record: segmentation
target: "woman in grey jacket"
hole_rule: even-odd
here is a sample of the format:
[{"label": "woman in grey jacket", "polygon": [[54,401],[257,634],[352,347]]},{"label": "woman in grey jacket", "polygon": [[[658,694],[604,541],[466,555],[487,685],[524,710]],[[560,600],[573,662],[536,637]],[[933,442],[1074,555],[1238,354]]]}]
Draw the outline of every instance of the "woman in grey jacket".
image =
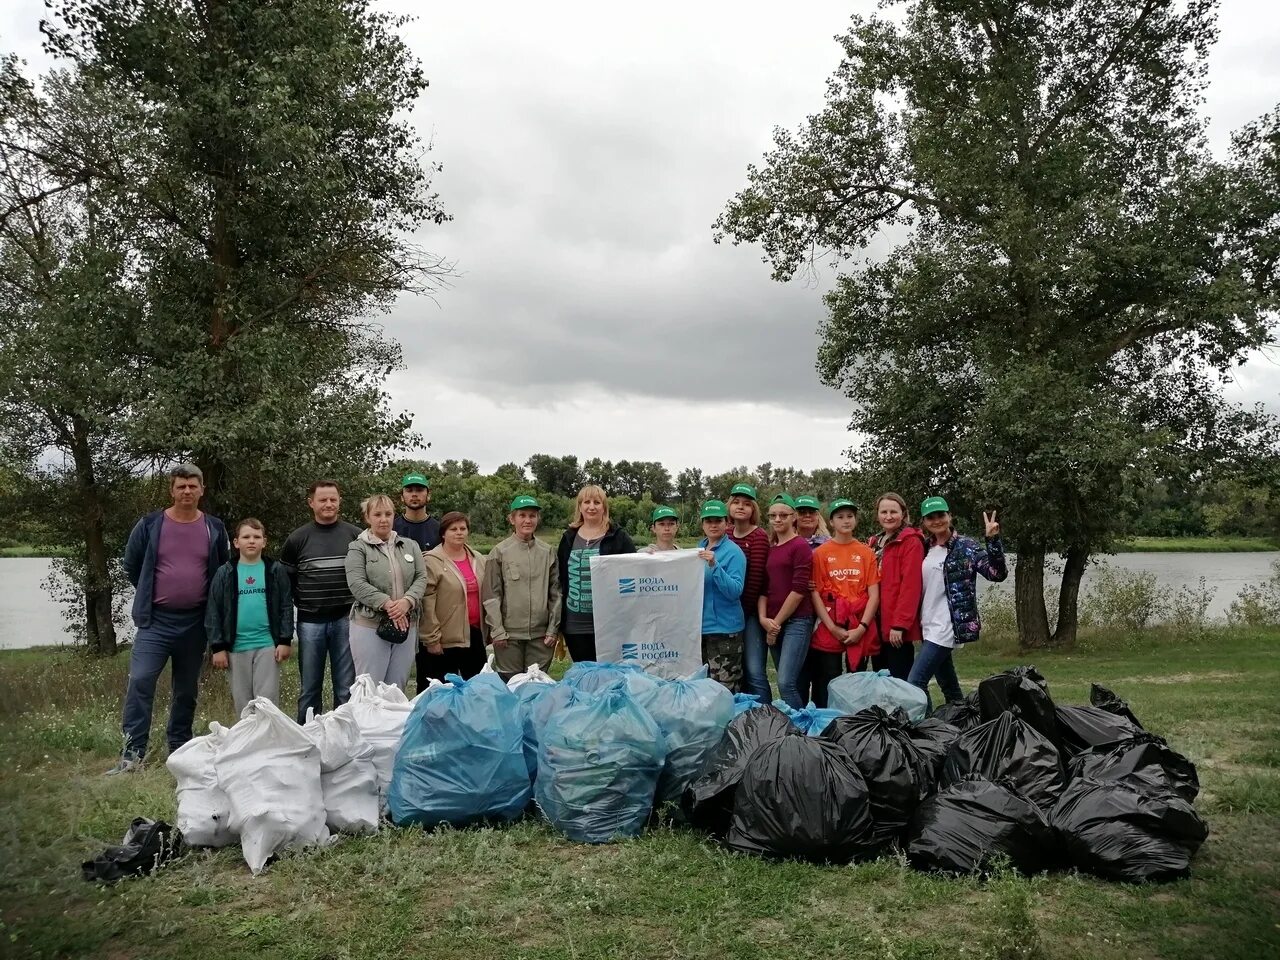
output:
[{"label": "woman in grey jacket", "polygon": [[545,671],[549,669],[556,645],[561,613],[561,601],[556,558],[550,547],[535,536],[540,520],[541,506],[533,496],[519,495],[511,502],[508,517],[514,532],[491,550],[485,562],[485,585],[488,595],[484,602],[485,617],[488,622],[496,669],[504,681],[536,664]]},{"label": "woman in grey jacket", "polygon": [[[349,640],[356,675],[368,674],[375,680],[405,688],[417,647],[417,624],[427,583],[422,554],[418,543],[394,533],[395,504],[386,494],[377,494],[362,502],[362,512],[368,527],[349,545],[345,565],[347,583],[354,599],[350,617]],[[387,622],[404,633],[403,639],[390,641],[379,634],[379,627]],[[384,633],[396,632],[385,628]]]}]

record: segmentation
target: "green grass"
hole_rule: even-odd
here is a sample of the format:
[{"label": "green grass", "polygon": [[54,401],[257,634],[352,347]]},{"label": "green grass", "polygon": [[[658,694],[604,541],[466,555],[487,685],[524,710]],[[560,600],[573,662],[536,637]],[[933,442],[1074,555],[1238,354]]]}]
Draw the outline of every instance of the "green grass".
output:
[{"label": "green grass", "polygon": [[50,558],[70,555],[70,548],[45,545],[21,544],[16,544],[0,547],[0,557],[9,558]]},{"label": "green grass", "polygon": [[1140,552],[1204,552],[1211,553],[1234,552],[1266,552],[1280,550],[1280,544],[1275,539],[1242,537],[1132,537],[1117,543],[1115,550],[1119,553]]},{"label": "green grass", "polygon": [[[1064,873],[1034,878],[948,879],[916,874],[894,858],[842,869],[766,862],[723,852],[698,834],[663,826],[637,840],[603,847],[575,846],[534,820],[503,829],[427,832],[394,829],[318,851],[287,855],[260,878],[251,878],[236,849],[197,853],[154,876],[102,890],[80,881],[77,864],[119,838],[133,816],[172,817],[173,783],[157,750],[142,774],[113,780],[101,776],[119,746],[118,709],[127,663],[86,659],[72,650],[0,652],[0,863],[0,935],[4,957],[287,958],[321,957],[544,958],[640,957],[777,958],[1136,958],[1247,960],[1280,954],[1276,891],[1280,888],[1280,726],[1274,702],[1280,677],[1280,630],[1216,631],[1194,642],[1151,633],[1114,645],[1094,636],[1086,651],[1041,652],[1029,658],[1044,672],[1059,703],[1085,702],[1089,680],[1103,681],[1129,700],[1140,719],[1197,762],[1204,788],[1198,806],[1212,830],[1187,882],[1137,888]],[[964,686],[1022,659],[985,640],[982,652],[966,649],[957,659]],[[232,719],[225,674],[205,679],[198,723]],[[296,671],[288,665],[283,701],[296,698]],[[155,739],[163,740],[164,692],[157,699]]]}]

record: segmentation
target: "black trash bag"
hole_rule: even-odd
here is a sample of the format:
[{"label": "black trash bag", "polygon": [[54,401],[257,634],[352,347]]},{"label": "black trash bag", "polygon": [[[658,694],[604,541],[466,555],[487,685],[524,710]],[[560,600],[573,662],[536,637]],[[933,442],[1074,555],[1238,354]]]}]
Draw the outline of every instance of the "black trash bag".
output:
[{"label": "black trash bag", "polygon": [[1052,809],[1067,781],[1058,751],[1051,741],[1030,725],[1008,711],[996,718],[962,734],[952,745],[944,764],[940,788],[976,774],[993,781],[1008,779],[1016,791],[1046,811]]},{"label": "black trash bag", "polygon": [[878,852],[868,841],[873,825],[867,786],[856,765],[841,746],[815,737],[788,735],[758,747],[749,759],[736,794],[732,818],[724,845],[732,850],[775,858],[796,858],[818,863],[843,864],[855,859],[874,856]]},{"label": "black trash bag", "polygon": [[869,792],[873,828],[870,834],[870,844],[881,849],[901,840],[915,808],[932,786],[933,777],[929,762],[911,740],[905,724],[898,721],[878,706],[873,705],[851,716],[836,717],[823,731],[821,738],[842,746],[861,772]]},{"label": "black trash bag", "polygon": [[948,786],[920,804],[911,821],[906,854],[911,865],[918,870],[965,874],[985,871],[996,857],[1004,855],[1014,868],[1025,874],[1035,874],[1051,868],[1056,864],[1056,836],[1045,815],[1037,805],[1016,792],[1007,781],[997,782],[973,775]]},{"label": "black trash bag", "polygon": [[928,764],[930,779],[926,793],[932,793],[940,776],[945,759],[951,745],[962,733],[961,729],[932,715],[908,727],[908,734]]},{"label": "black trash bag", "polygon": [[1051,814],[1050,823],[1057,832],[1069,863],[1078,869],[1107,879],[1134,882],[1174,880],[1189,876],[1191,860],[1207,836],[1208,828],[1189,802],[1177,796],[1149,791],[1133,783],[1117,780],[1099,781],[1085,778],[1073,781]]},{"label": "black trash bag", "polygon": [[1090,703],[1094,706],[1127,719],[1140,728],[1144,727],[1131,710],[1127,702],[1119,697],[1109,689],[1097,683],[1092,683],[1090,690]]},{"label": "black trash bag", "polygon": [[758,747],[783,737],[804,735],[785,714],[770,704],[742,712],[730,722],[718,746],[709,754],[697,776],[681,796],[681,808],[685,821],[720,838],[727,833],[733,810],[735,794],[749,759]]},{"label": "black trash bag", "polygon": [[108,847],[93,859],[82,863],[83,880],[113,883],[128,877],[146,875],[185,854],[187,848],[180,831],[165,822],[139,817],[133,820],[125,835],[121,845]]},{"label": "black trash bag", "polygon": [[988,678],[980,683],[977,689],[977,701],[983,722],[994,720],[1007,709],[1029,724],[1052,742],[1057,743],[1057,736],[1054,706],[1044,677],[1032,666],[1019,666]]},{"label": "black trash bag", "polygon": [[1087,778],[1097,780],[1122,780],[1149,792],[1173,794],[1189,802],[1194,801],[1199,791],[1198,773],[1193,762],[1169,747],[1163,738],[1145,732],[1121,741],[1095,746],[1077,755],[1068,766],[1068,779]]},{"label": "black trash bag", "polygon": [[955,727],[963,732],[981,724],[983,720],[977,701],[977,691],[962,700],[945,703],[934,709],[930,715],[931,719],[936,719]]},{"label": "black trash bag", "polygon": [[1064,706],[1054,708],[1058,737],[1057,744],[1064,759],[1068,759],[1091,747],[1126,739],[1143,733],[1143,729],[1125,717],[1094,706]]}]

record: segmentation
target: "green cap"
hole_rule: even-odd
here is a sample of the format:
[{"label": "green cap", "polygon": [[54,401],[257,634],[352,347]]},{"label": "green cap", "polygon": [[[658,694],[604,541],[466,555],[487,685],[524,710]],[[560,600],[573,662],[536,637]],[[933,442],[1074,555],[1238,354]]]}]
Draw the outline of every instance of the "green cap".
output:
[{"label": "green cap", "polygon": [[542,510],[541,506],[535,498],[529,495],[517,495],[511,502],[509,508],[509,512],[513,512],[520,509],[531,509]]},{"label": "green cap", "polygon": [[815,497],[807,495],[803,495],[795,499],[795,506],[797,510],[804,509],[809,509],[817,511],[821,509],[820,501]]},{"label": "green cap", "polygon": [[678,521],[679,517],[678,512],[673,508],[669,506],[657,506],[651,514],[651,524],[663,519],[674,519]]},{"label": "green cap", "polygon": [[426,477],[420,472],[411,472],[404,475],[402,479],[402,488],[412,486],[421,486],[426,488],[430,488],[430,483]]},{"label": "green cap", "polygon": [[837,498],[828,505],[828,517],[832,516],[835,512],[841,509],[851,509],[856,515],[858,511],[856,506],[852,501],[842,498]]},{"label": "green cap", "polygon": [[950,512],[949,507],[946,500],[938,496],[932,496],[927,498],[921,503],[920,510],[921,517],[927,516],[928,514],[938,512]]},{"label": "green cap", "polygon": [[770,501],[770,505],[781,503],[786,505],[794,510],[797,506],[797,501],[786,492],[780,492]]},{"label": "green cap", "polygon": [[730,492],[731,497],[737,495],[748,497],[753,500],[759,500],[756,488],[750,484],[746,483],[738,483],[733,486]]},{"label": "green cap", "polygon": [[699,519],[718,518],[728,518],[728,512],[724,502],[716,499],[711,499],[703,502]]}]

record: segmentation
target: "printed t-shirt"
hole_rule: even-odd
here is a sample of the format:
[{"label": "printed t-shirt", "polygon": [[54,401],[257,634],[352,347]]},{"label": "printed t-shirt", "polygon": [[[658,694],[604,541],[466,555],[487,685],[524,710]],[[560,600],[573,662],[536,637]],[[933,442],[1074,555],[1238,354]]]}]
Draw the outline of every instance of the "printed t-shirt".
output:
[{"label": "printed t-shirt", "polygon": [[453,561],[464,581],[466,593],[469,626],[476,627],[480,626],[481,618],[481,606],[479,596],[479,584],[469,557],[464,559]]},{"label": "printed t-shirt", "polygon": [[599,538],[588,541],[576,533],[568,560],[568,582],[566,586],[566,619],[563,628],[565,632],[575,634],[594,633],[590,558],[599,555]]},{"label": "printed t-shirt", "polygon": [[155,605],[174,610],[193,610],[203,605],[207,600],[209,545],[210,534],[202,513],[192,522],[176,521],[163,514],[161,518],[154,577],[153,601]]},{"label": "printed t-shirt", "polygon": [[944,572],[944,565],[948,551],[945,546],[937,545],[931,547],[922,562],[922,582],[923,592],[920,617],[923,640],[947,648],[953,648],[955,644],[954,630],[947,601]]},{"label": "printed t-shirt", "polygon": [[852,602],[860,600],[866,593],[868,587],[879,583],[880,575],[873,549],[856,540],[844,545],[830,539],[815,550],[813,556],[812,572],[814,587],[824,600],[830,595]]},{"label": "printed t-shirt", "polygon": [[274,646],[274,639],[271,635],[267,609],[265,564],[261,560],[256,563],[237,562],[237,574],[238,598],[236,616],[236,634],[233,650],[239,652]]}]

